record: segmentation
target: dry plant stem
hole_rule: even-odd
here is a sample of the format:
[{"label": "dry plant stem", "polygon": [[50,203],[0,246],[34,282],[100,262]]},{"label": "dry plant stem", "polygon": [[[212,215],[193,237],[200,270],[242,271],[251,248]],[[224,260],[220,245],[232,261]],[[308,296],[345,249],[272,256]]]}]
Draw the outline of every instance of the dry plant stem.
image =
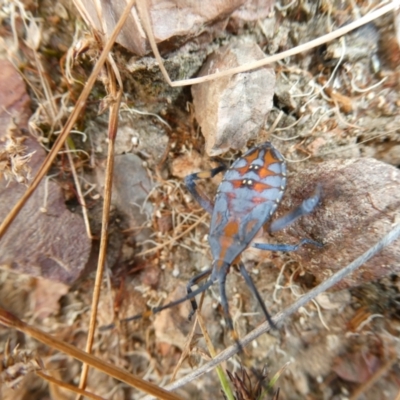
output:
[{"label": "dry plant stem", "polygon": [[[266,392],[273,388],[273,387],[283,373],[286,368],[292,363],[290,361],[285,364],[278,370],[270,381],[266,390]],[[260,398],[263,398],[261,395]]]},{"label": "dry plant stem", "polygon": [[45,78],[46,73],[41,62],[40,63],[39,57],[37,51],[33,48],[32,48],[38,73],[41,83],[41,85],[44,90],[44,96],[48,103],[48,107],[44,106],[43,108],[45,112],[48,116],[53,125],[52,128],[54,128],[54,125],[58,122],[56,121],[57,111],[57,107],[54,101],[54,97],[49,84],[48,79]]},{"label": "dry plant stem", "polygon": [[206,326],[202,317],[201,312],[197,311],[197,319],[200,327],[203,334],[204,339],[206,343],[206,345],[210,354],[211,358],[215,358],[217,354],[213,345],[210,337],[207,330]]},{"label": "dry plant stem", "polygon": [[[114,154],[115,142],[118,126],[118,122],[119,108],[123,91],[123,88],[119,88],[118,93],[116,89],[115,74],[108,63],[108,69],[111,85],[111,95],[115,97],[115,102],[111,105],[108,136],[109,141],[108,146],[108,153],[105,179],[104,196],[104,200],[102,218],[102,228],[101,232],[99,256],[92,300],[91,316],[86,346],[86,352],[91,353],[96,325],[97,311],[98,303],[100,295],[107,248],[109,215],[111,203],[113,173],[114,169]],[[82,368],[80,384],[79,386],[82,390],[86,387],[87,377],[89,366],[85,363]],[[77,400],[81,397],[78,395]]]},{"label": "dry plant stem", "polygon": [[[301,307],[305,306],[310,301],[323,292],[332,287],[339,282],[346,276],[352,273],[371,258],[400,237],[400,224],[398,224],[384,237],[376,244],[350,264],[333,275],[328,279],[301,297],[293,304],[272,318],[276,325],[280,324]],[[184,377],[166,386],[165,389],[170,390],[176,389],[196,379],[203,374],[210,371],[216,366],[234,355],[237,351],[237,346],[235,345],[226,349],[220,353],[211,361]],[[239,341],[242,347],[248,344],[270,330],[270,324],[266,321]],[[146,395],[145,400],[150,399]]]},{"label": "dry plant stem", "polygon": [[[198,320],[198,313],[196,313],[196,318],[194,322],[190,333],[186,341],[185,346],[182,351],[181,355],[175,368],[173,372],[170,381],[171,382],[175,381],[176,375],[185,359],[188,357],[191,349],[191,344],[193,339],[197,324]],[[204,292],[201,294],[204,295]]]},{"label": "dry plant stem", "polygon": [[86,202],[84,197],[82,193],[81,187],[77,173],[75,167],[73,160],[73,157],[70,151],[67,151],[71,149],[70,148],[67,141],[65,148],[66,146],[66,153],[68,158],[76,189],[80,205],[82,206],[82,212],[85,225],[87,234],[90,239],[93,239],[90,227],[90,224],[88,216]]},{"label": "dry plant stem", "polygon": [[208,216],[208,215],[209,214],[205,213],[193,224],[188,228],[180,234],[172,238],[166,242],[156,246],[152,248],[141,252],[136,255],[138,256],[142,256],[149,253],[159,250],[165,247],[170,244],[174,243],[175,242],[180,238],[184,236],[192,230],[198,225],[202,222],[204,222]]},{"label": "dry plant stem", "polygon": [[73,127],[78,117],[84,108],[86,100],[107,57],[121,28],[125,22],[136,0],[130,0],[123,12],[120,19],[105,46],[82,92],[77,101],[74,109],[67,121],[63,129],[43,163],[37,174],[24,194],[19,200],[1,224],[0,227],[0,238],[2,237],[18,213],[36,189],[43,177],[48,171],[65,141],[69,133]]},{"label": "dry plant stem", "polygon": [[164,66],[152,32],[150,18],[147,10],[147,0],[137,0],[137,4],[143,24],[144,29],[148,37],[151,47],[160,67],[161,72],[168,83],[173,87],[186,86],[209,81],[226,76],[259,68],[266,65],[303,52],[326,43],[346,34],[351,31],[376,19],[400,6],[400,0],[394,0],[388,4],[374,11],[369,13],[363,17],[330,33],[291,49],[263,59],[261,60],[245,64],[241,66],[205,76],[203,77],[176,81],[172,82]]},{"label": "dry plant stem", "polygon": [[61,381],[40,371],[36,371],[36,374],[45,380],[58,386],[66,389],[73,392],[84,396],[90,399],[99,400],[105,400],[104,398],[94,394],[78,388],[74,386]]},{"label": "dry plant stem", "polygon": [[[225,395],[228,400],[234,400],[235,398],[232,391],[228,378],[224,370],[227,367],[219,365],[215,368],[218,375],[222,389]],[[197,312],[197,319],[205,340],[208,349],[210,353],[212,359],[214,359],[217,355],[214,347],[201,314],[201,305]],[[204,291],[202,294],[203,295],[202,300],[204,296]]]},{"label": "dry plant stem", "polygon": [[378,370],[374,373],[372,377],[369,378],[366,382],[357,389],[354,392],[350,397],[349,400],[357,400],[360,396],[368,391],[380,378],[386,374],[397,360],[397,357],[392,357]]},{"label": "dry plant stem", "polygon": [[[273,377],[269,382],[266,388],[264,388],[261,394],[258,398],[259,399],[266,399],[269,391],[272,390],[278,380],[283,373],[286,368],[292,363],[290,361],[285,364],[277,371]],[[278,399],[278,397],[274,397],[273,399]],[[279,392],[279,388],[278,386],[278,390]]]},{"label": "dry plant stem", "polygon": [[67,354],[72,357],[97,369],[114,378],[142,391],[165,400],[183,400],[180,396],[169,392],[153,384],[133,375],[128,373],[124,369],[117,367],[81,350],[74,346],[48,334],[33,326],[27,324],[0,307],[0,324],[17,330],[27,335],[52,348]]}]

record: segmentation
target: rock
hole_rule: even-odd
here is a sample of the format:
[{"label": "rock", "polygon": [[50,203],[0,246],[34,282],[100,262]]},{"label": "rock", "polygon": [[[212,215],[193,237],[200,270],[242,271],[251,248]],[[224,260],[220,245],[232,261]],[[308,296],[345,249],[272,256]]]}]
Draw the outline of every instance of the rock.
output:
[{"label": "rock", "polygon": [[60,308],[60,304],[59,301],[61,297],[68,293],[69,287],[63,283],[55,282],[51,282],[45,279],[37,278],[35,282],[34,286],[31,291],[30,298],[33,310],[32,309],[33,313],[38,320],[42,321],[50,315],[58,313]]},{"label": "rock", "polygon": [[[79,215],[71,213],[66,207],[61,189],[56,183],[44,179],[10,226],[0,242],[0,265],[15,272],[44,278],[70,285],[81,276],[89,256],[91,248],[91,241],[87,236],[83,220]],[[8,61],[0,61],[0,68],[2,72],[0,82],[0,137],[3,156],[7,149],[7,141],[12,140],[20,143],[20,150],[29,155],[26,166],[34,174],[38,171],[45,157],[45,152],[33,137],[22,134],[22,130],[27,130],[27,122],[30,114],[28,97],[23,80]],[[0,182],[0,220],[4,219],[27,188],[19,182],[25,180],[16,176],[16,182],[8,183],[4,180]],[[22,153],[18,156],[23,157]]]},{"label": "rock", "polygon": [[[210,40],[223,28],[218,23],[227,21],[231,13],[247,2],[244,0],[206,0],[199,2],[188,0],[152,0],[147,2],[148,12],[155,41],[159,44],[165,43],[169,49],[174,48],[194,37],[206,34],[211,34]],[[90,1],[83,2],[74,0],[75,4],[82,16],[89,25],[106,34],[106,38],[110,36],[126,5],[125,1],[119,0],[111,2],[101,0],[100,4]],[[132,9],[131,13],[117,38],[117,42],[139,56],[145,55],[150,49],[143,27],[143,11],[136,4]]]},{"label": "rock", "polygon": [[[242,149],[248,141],[256,136],[264,125],[266,117],[272,106],[275,83],[275,74],[273,69],[269,67],[263,67],[256,70],[238,74],[199,84],[192,87],[192,92],[195,109],[195,116],[201,127],[206,140],[206,150],[209,156],[214,156],[220,154],[231,148],[236,149]],[[232,68],[257,60],[264,58],[264,52],[254,43],[242,43],[238,42],[223,47],[209,57],[199,73],[202,76]]]},{"label": "rock", "polygon": [[275,0],[248,0],[239,8],[233,13],[232,18],[241,20],[244,22],[261,20],[266,18],[271,11],[274,5]]},{"label": "rock", "polygon": [[150,16],[153,28],[153,32],[157,42],[162,42],[173,39],[177,36],[183,36],[190,37],[196,36],[210,28],[216,21],[227,19],[231,13],[246,2],[246,0],[205,0],[201,2],[194,2],[191,0],[166,0],[162,1],[156,0],[152,0],[150,8]]},{"label": "rock", "polygon": [[[165,130],[157,120],[149,116],[143,117],[125,112],[121,112],[121,116],[118,125],[118,131],[115,141],[115,155],[121,155],[127,153],[133,153],[138,154],[152,166],[158,166],[163,160],[168,149],[168,136]],[[93,144],[97,154],[101,154],[101,156],[106,157],[108,149],[108,123],[102,118],[97,118],[93,123],[99,134],[93,136]]]},{"label": "rock", "polygon": [[[290,257],[298,261],[303,269],[316,277],[317,284],[321,282],[356,259],[388,233],[398,220],[400,200],[400,172],[397,168],[373,159],[361,158],[362,159],[340,160],[331,161],[309,166],[288,179],[287,192],[275,218],[284,214],[295,207],[312,194],[317,184],[322,184],[322,201],[311,214],[301,218],[283,231],[275,233],[267,241],[271,243],[294,243],[303,238],[310,238],[325,244],[322,249],[307,245],[294,252],[290,253]],[[337,289],[357,286],[380,278],[387,275],[399,273],[400,248],[398,240],[372,258],[353,274],[344,278],[336,287]],[[288,234],[296,238],[288,241]]]},{"label": "rock", "polygon": [[[148,236],[146,230],[143,226],[149,219],[152,213],[153,208],[150,202],[145,202],[153,186],[143,165],[143,160],[134,154],[126,154],[115,156],[112,202],[119,210],[127,216],[131,227],[135,229],[135,236],[137,240],[145,240]],[[100,165],[96,170],[97,175],[97,179],[100,185],[104,185],[104,171],[105,165]],[[138,228],[143,227],[143,229]]]},{"label": "rock", "polygon": [[[60,187],[55,183],[44,180],[22,209],[0,242],[0,264],[4,268],[8,268],[15,272],[41,277],[71,285],[81,275],[88,260],[91,247],[91,241],[87,236],[83,221],[79,215],[71,213],[66,207]],[[13,183],[7,186],[1,181],[0,188],[0,220],[4,218],[26,189],[21,184]],[[45,210],[43,207],[46,200]]]},{"label": "rock", "polygon": [[365,349],[348,353],[337,357],[334,361],[333,370],[341,379],[350,382],[362,384],[370,381],[374,374],[378,369],[382,368],[382,361],[370,351],[365,348]]}]

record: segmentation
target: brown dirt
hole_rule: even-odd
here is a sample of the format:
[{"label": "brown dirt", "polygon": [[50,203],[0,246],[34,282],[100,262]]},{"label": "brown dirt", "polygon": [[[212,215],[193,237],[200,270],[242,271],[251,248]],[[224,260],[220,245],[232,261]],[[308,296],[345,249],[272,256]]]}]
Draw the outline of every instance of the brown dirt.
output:
[{"label": "brown dirt", "polygon": [[[120,135],[117,139],[118,154],[134,153],[151,185],[145,188],[148,206],[143,211],[144,218],[133,218],[130,200],[135,191],[119,185],[110,225],[108,267],[99,306],[98,325],[105,325],[182,296],[186,282],[211,263],[207,237],[209,220],[184,187],[182,175],[216,166],[205,154],[203,138],[187,102],[192,102],[188,88],[169,88],[151,57],[135,58],[120,46],[115,46],[114,57],[124,79],[124,102],[127,106],[160,116],[121,112]],[[398,168],[400,164],[400,82],[398,62],[399,44],[394,42],[393,15],[388,15],[332,43],[274,65],[277,81],[273,110],[269,114],[265,129],[249,145],[270,140],[288,160],[288,169],[292,175],[325,161],[372,157]],[[389,270],[385,277],[369,282],[368,278],[342,291],[325,293],[294,315],[279,331],[263,335],[242,353],[227,362],[224,367],[235,373],[239,365],[260,371],[266,364],[270,378],[286,363],[291,362],[274,387],[280,387],[280,399],[346,399],[361,391],[363,399],[393,399],[400,391],[400,350],[398,336],[400,325],[400,277]],[[321,2],[317,14],[313,3],[304,1],[283,11],[275,10],[274,16],[241,26],[231,23],[216,41],[207,44],[189,43],[165,56],[167,69],[177,76],[184,71],[195,73],[212,50],[239,37],[255,40],[266,53],[273,54],[309,40],[349,21],[351,10],[364,12],[368,1]],[[94,354],[162,386],[169,381],[194,323],[187,321],[188,306],[183,304],[150,319],[121,325],[117,329],[96,333]],[[27,322],[81,348],[85,347],[94,277],[97,242],[95,238],[87,274],[58,299],[42,289],[35,279],[4,270],[0,271],[0,305]],[[45,383],[31,371],[33,358],[38,357],[56,378],[78,385],[81,364],[17,332],[0,327],[0,361],[4,364],[5,342],[30,354],[13,358],[27,366],[18,370],[15,377],[5,379],[8,384],[17,382],[16,390],[2,384],[3,399],[67,399],[75,397]],[[296,298],[316,284],[316,276],[307,267],[308,253],[304,256],[247,250],[242,257],[272,315],[293,303]],[[71,134],[75,148],[86,151],[75,155],[74,161],[84,183],[84,191],[89,191],[92,182],[99,185],[86,196],[94,236],[99,237],[102,205],[97,169],[103,169],[107,148],[107,114],[96,115],[105,94],[103,84],[98,81],[77,128],[90,136],[85,142],[80,134]],[[64,4],[68,17],[48,3],[26,2],[26,9],[43,18],[42,41],[39,50],[54,96],[69,93],[68,100],[59,122],[64,122],[81,89],[81,83],[69,84],[59,66],[72,42],[77,15],[70,4]],[[238,273],[233,268],[227,283],[227,292],[236,330],[241,337],[265,320],[258,305]],[[29,82],[36,131],[47,136],[52,126],[40,106],[45,102],[34,89],[41,88],[31,51],[22,42],[17,63]],[[202,314],[214,345],[219,352],[232,343],[219,307],[217,287],[206,293]],[[87,389],[105,398],[115,399],[142,398],[136,390],[92,370]],[[187,399],[223,398],[216,373],[210,372],[177,392]],[[81,210],[74,194],[72,177],[64,155],[60,155],[53,168],[64,191],[69,209],[77,213]],[[209,355],[198,329],[190,347],[190,354],[177,373],[178,379],[206,361]],[[91,69],[91,58],[99,55],[94,51],[74,66],[73,77],[84,82]],[[212,198],[221,177],[199,184]],[[11,40],[11,25],[4,18],[1,35]],[[129,166],[130,157],[119,170],[121,174],[136,174]],[[387,372],[368,389],[365,385],[385,368]],[[240,153],[226,153],[222,160],[227,163],[237,158]],[[57,302],[58,306],[43,312],[43,301]],[[340,259],[341,246],[336,243],[338,255],[330,261],[335,265]],[[18,18],[17,33],[23,35],[22,19]],[[124,176],[118,182],[133,182]],[[285,230],[278,240],[285,241]]]}]

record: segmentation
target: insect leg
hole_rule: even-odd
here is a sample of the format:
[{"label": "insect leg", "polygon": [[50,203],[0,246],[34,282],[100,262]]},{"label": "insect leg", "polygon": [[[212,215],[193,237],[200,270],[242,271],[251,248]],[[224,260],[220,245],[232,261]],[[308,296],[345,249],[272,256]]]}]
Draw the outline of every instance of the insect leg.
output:
[{"label": "insect leg", "polygon": [[[205,277],[211,273],[212,269],[213,268],[210,268],[190,279],[187,285],[187,291],[188,295],[193,292],[191,288],[195,285]],[[198,307],[195,298],[191,298],[192,311],[190,313],[188,318],[190,321],[192,317],[196,311]]]},{"label": "insect leg", "polygon": [[310,239],[302,239],[297,245],[280,244],[254,243],[252,246],[253,247],[261,250],[276,251],[286,252],[295,251],[304,244],[311,244],[321,248],[324,246],[320,243]]},{"label": "insect leg", "polygon": [[234,341],[235,341],[239,351],[243,349],[239,342],[239,339],[237,334],[235,330],[234,330],[232,318],[231,318],[229,310],[229,306],[226,294],[226,289],[225,285],[226,279],[226,273],[225,275],[220,277],[219,282],[221,301],[221,305],[223,309],[225,321]]},{"label": "insect leg", "polygon": [[[213,284],[213,280],[209,280],[198,288],[185,296],[179,299],[162,306],[156,307],[152,309],[128,318],[123,319],[119,322],[127,322],[135,320],[145,319],[166,309],[171,308],[184,302],[192,299],[199,294],[205,291]],[[112,324],[104,326],[98,328],[103,331],[114,328],[116,324]]]},{"label": "insect leg", "polygon": [[211,214],[213,209],[213,204],[210,199],[207,198],[205,194],[199,192],[196,186],[195,181],[199,179],[211,178],[220,172],[221,172],[227,168],[223,164],[209,171],[205,171],[188,175],[185,179],[185,184],[192,195],[195,199],[200,205],[204,209]]},{"label": "insect leg", "polygon": [[253,293],[261,307],[264,314],[269,324],[273,329],[277,329],[277,328],[266,308],[264,302],[253,281],[251,277],[248,273],[243,263],[241,261],[239,264],[240,271],[251,291]]},{"label": "insect leg", "polygon": [[273,222],[270,226],[269,231],[274,232],[282,229],[289,225],[302,216],[311,213],[318,203],[321,197],[322,190],[320,185],[318,185],[313,195],[309,198],[303,201],[301,205],[290,212],[281,218]]}]

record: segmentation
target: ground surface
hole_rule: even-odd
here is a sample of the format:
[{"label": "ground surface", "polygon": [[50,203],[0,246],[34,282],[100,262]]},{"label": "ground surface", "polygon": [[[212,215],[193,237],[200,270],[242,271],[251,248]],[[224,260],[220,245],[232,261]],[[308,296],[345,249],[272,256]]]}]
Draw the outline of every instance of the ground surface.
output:
[{"label": "ground surface", "polygon": [[[136,58],[118,45],[113,55],[123,77],[125,90],[116,147],[116,162],[107,269],[99,306],[98,325],[105,325],[184,295],[186,282],[212,263],[207,238],[209,218],[193,200],[183,184],[183,176],[215,165],[204,152],[205,142],[191,108],[192,97],[189,88],[169,89],[151,57]],[[329,185],[316,170],[328,160],[334,173],[346,160],[371,157],[393,166],[387,174],[393,177],[400,165],[400,106],[399,47],[396,41],[392,15],[388,15],[330,44],[274,64],[277,79],[273,107],[263,129],[248,146],[270,140],[286,158],[293,189],[282,205],[284,211],[301,201],[314,180]],[[280,387],[280,399],[394,399],[400,392],[399,336],[400,322],[400,269],[394,249],[386,266],[381,258],[369,265],[376,273],[364,274],[356,281],[346,281],[345,289],[321,295],[285,322],[283,329],[262,336],[224,366],[234,373],[240,366],[261,371],[265,365],[270,377],[289,362],[275,387]],[[196,73],[208,54],[221,45],[237,40],[255,41],[266,54],[273,54],[306,42],[350,21],[350,15],[362,15],[373,6],[367,2],[321,2],[318,8],[303,2],[283,10],[278,7],[266,18],[242,25],[231,22],[212,42],[189,42],[178,50],[165,54],[167,70],[177,74],[177,68]],[[72,286],[57,286],[4,269],[0,274],[0,304],[26,321],[80,348],[85,348],[98,243],[95,239],[85,272]],[[169,381],[188,339],[194,323],[187,320],[189,305],[183,304],[146,321],[135,322],[96,334],[94,354],[160,385]],[[310,259],[319,251],[308,246],[295,255],[248,250],[242,257],[271,315],[284,309],[332,272],[326,261],[310,268]],[[86,151],[73,156],[86,196],[93,235],[98,237],[100,230],[105,158],[107,154],[107,113],[97,116],[105,94],[102,83],[98,82],[77,128],[89,137],[85,142],[79,134],[72,134],[74,148]],[[54,96],[68,93],[60,123],[64,121],[80,90],[80,84],[69,86],[59,66],[76,33],[81,38],[84,34],[76,28],[73,7],[57,10],[42,5],[28,4],[26,9],[42,18],[41,45],[37,50],[41,55]],[[341,232],[341,225],[334,226],[335,216],[326,216],[333,197],[353,222],[352,205],[344,200],[348,194],[330,194],[321,205],[317,215],[275,236],[263,238],[271,242],[296,243],[302,234],[326,244],[332,266],[343,267],[377,241],[367,227],[356,233],[350,230],[347,238],[327,237],[329,231]],[[6,342],[37,355],[54,376],[74,384],[79,382],[80,364],[14,331],[0,328],[1,344]],[[240,275],[233,268],[227,283],[227,293],[236,331],[241,337],[263,322],[264,317]],[[202,314],[214,346],[219,352],[232,343],[222,318],[217,287],[206,293]],[[31,52],[21,44],[19,52],[30,87],[33,129],[46,135],[52,124],[37,109],[46,102],[33,89],[41,88]],[[3,388],[4,398],[37,399],[74,397],[44,383],[35,374],[28,374],[15,389]],[[111,399],[141,398],[137,391],[91,370],[87,389]],[[216,373],[208,373],[178,391],[184,398],[223,398]],[[81,209],[75,195],[71,173],[64,155],[59,157],[52,171],[62,188],[69,210],[79,215]],[[198,327],[190,346],[190,355],[178,370],[176,377],[181,377],[210,359]],[[85,80],[96,51],[73,66],[72,75],[78,80]],[[398,221],[398,205],[391,203],[385,207],[385,225]],[[398,193],[382,173],[383,190],[389,198],[398,199]],[[212,198],[221,177],[199,184]],[[13,29],[5,15],[3,21],[4,37],[9,39]],[[231,152],[220,157],[226,164],[237,158],[241,153]],[[315,221],[326,218],[334,222],[319,229]],[[371,172],[366,165],[358,177],[368,179]],[[23,33],[22,19],[17,18],[17,33]],[[378,238],[388,232],[373,228]],[[355,213],[363,215],[362,200]],[[382,195],[372,201],[378,209]],[[379,188],[374,186],[366,197]],[[295,180],[301,175],[303,184]]]}]

